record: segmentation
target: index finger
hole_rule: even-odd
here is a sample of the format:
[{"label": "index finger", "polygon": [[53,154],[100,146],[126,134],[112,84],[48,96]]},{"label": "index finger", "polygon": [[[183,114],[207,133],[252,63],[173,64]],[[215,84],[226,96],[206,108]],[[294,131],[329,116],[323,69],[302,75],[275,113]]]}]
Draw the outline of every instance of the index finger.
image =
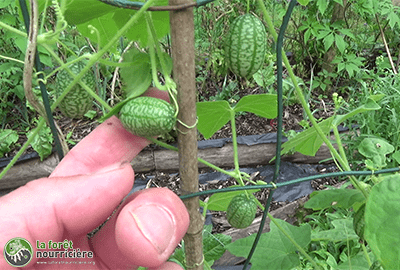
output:
[{"label": "index finger", "polygon": [[[124,129],[120,121],[117,117],[113,116],[101,124],[86,137],[79,142],[63,159],[49,177],[62,176],[70,176],[82,174],[88,174],[108,169],[106,168],[117,163],[129,162],[150,142],[146,139],[132,134]],[[163,91],[151,88],[144,94],[147,95],[168,100],[168,93]]]}]

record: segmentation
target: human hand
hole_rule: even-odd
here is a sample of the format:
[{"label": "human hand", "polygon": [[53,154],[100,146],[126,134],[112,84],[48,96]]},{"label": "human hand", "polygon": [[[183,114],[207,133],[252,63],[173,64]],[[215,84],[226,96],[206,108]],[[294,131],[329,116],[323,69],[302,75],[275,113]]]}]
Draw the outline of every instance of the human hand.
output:
[{"label": "human hand", "polygon": [[[107,223],[89,240],[86,235],[103,223],[131,190],[134,182],[134,173],[129,163],[149,142],[126,131],[116,117],[112,117],[100,125],[69,152],[49,177],[35,180],[0,198],[0,251],[3,255],[3,249],[9,240],[16,237],[21,237],[29,241],[33,248],[32,261],[26,266],[36,269],[136,269],[138,265],[158,269],[181,269],[176,263],[165,262],[183,237],[188,227],[189,217],[184,204],[172,191],[162,188],[153,188],[135,192],[125,200]],[[94,253],[93,258],[51,258],[39,259],[35,256],[37,251],[55,251],[49,248],[49,241],[61,243],[65,240],[73,242],[73,247],[69,246],[67,251],[90,251]],[[160,98],[167,99],[166,93],[152,90],[146,94]],[[0,269],[15,269],[4,260],[0,259]],[[62,252],[64,248],[55,250]]]}]

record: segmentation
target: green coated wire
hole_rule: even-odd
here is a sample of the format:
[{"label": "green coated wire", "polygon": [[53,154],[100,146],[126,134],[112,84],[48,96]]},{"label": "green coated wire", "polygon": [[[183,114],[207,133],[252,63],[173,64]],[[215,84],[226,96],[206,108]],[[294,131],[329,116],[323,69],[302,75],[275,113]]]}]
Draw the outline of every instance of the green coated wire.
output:
[{"label": "green coated wire", "polygon": [[[146,2],[134,2],[127,0],[98,0],[106,4],[121,8],[130,9],[137,9],[141,8],[144,4]],[[196,1],[196,7],[202,6],[214,1],[215,0],[200,0]]]},{"label": "green coated wire", "polygon": [[[50,106],[48,95],[46,88],[42,81],[44,78],[40,71],[42,71],[42,66],[39,55],[36,48],[35,59],[35,67],[37,71],[39,79],[39,84],[43,101],[43,103],[48,121],[54,139],[56,151],[60,160],[62,160],[64,156],[60,141],[54,121]],[[19,0],[19,2],[24,20],[27,33],[29,30],[30,21],[27,8],[26,1],[22,0]]]},{"label": "green coated wire", "polygon": [[[272,182],[276,183],[279,173],[281,158],[282,131],[283,105],[283,88],[282,75],[283,71],[282,58],[282,53],[283,41],[284,33],[286,29],[293,9],[297,2],[296,0],[292,0],[289,5],[283,20],[278,36],[276,48],[277,56],[277,86],[278,108],[277,138],[276,153],[276,157],[274,173]],[[251,249],[249,253],[243,266],[243,270],[246,270],[247,266],[248,266],[257,246],[263,231],[269,209],[270,204],[275,189],[271,189],[265,207],[260,224],[259,228],[254,241]]]},{"label": "green coated wire", "polygon": [[179,196],[182,200],[194,197],[198,197],[204,195],[226,192],[246,190],[263,189],[269,188],[272,189],[304,182],[313,180],[317,179],[333,177],[343,177],[351,175],[358,176],[376,175],[383,174],[398,172],[400,171],[400,167],[395,167],[393,168],[384,169],[376,171],[346,171],[314,175],[301,178],[299,178],[281,183],[273,184],[257,185],[241,186],[210,190],[198,192]]}]

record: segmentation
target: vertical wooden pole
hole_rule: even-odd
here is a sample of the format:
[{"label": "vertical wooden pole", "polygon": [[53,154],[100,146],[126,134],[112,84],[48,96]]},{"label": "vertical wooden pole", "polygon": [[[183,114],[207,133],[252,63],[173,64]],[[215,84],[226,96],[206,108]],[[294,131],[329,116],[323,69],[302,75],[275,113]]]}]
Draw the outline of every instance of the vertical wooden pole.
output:
[{"label": "vertical wooden pole", "polygon": [[[181,10],[170,12],[171,39],[172,45],[173,71],[173,79],[177,83],[179,111],[178,119],[190,127],[196,123],[196,100],[195,77],[194,27],[194,22],[193,7]],[[197,128],[188,128],[178,123],[178,140],[180,175],[182,182],[182,194],[187,194],[198,191],[198,173],[197,150]],[[199,211],[199,198],[195,197],[184,201],[190,216],[190,225],[184,240],[186,259],[186,264],[188,269],[198,270],[203,269],[203,259],[202,240],[203,218]],[[169,0],[169,6],[178,5],[193,2],[186,0]]]}]

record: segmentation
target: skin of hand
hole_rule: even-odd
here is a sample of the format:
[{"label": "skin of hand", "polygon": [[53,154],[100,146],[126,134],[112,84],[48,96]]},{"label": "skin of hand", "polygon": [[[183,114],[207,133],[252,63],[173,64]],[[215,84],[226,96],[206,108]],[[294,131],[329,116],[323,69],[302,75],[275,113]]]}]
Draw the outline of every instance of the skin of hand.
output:
[{"label": "skin of hand", "polygon": [[[125,130],[117,117],[111,117],[100,125],[72,149],[59,164],[49,177],[32,181],[10,193],[0,198],[0,246],[1,258],[7,241],[15,237],[22,237],[30,242],[34,251],[32,260],[26,268],[35,269],[136,269],[139,265],[153,269],[174,270],[182,268],[176,264],[166,261],[182,239],[189,225],[189,216],[183,202],[171,191],[165,188],[152,188],[136,192],[125,198],[132,188],[134,181],[134,172],[129,162],[149,143],[146,139],[134,135]],[[57,262],[51,265],[37,263],[36,251],[44,251],[37,248],[37,243],[48,243],[50,240],[54,242],[72,241],[74,250],[95,252],[92,259],[65,259],[47,258],[38,262]],[[92,231],[105,221],[117,207],[119,208],[106,223],[91,239],[87,239],[87,233]],[[146,95],[168,100],[168,94],[151,88]],[[15,269],[4,260],[0,258],[0,269]],[[84,263],[66,264],[61,262],[83,262]],[[118,207],[124,198],[123,203]]]}]

